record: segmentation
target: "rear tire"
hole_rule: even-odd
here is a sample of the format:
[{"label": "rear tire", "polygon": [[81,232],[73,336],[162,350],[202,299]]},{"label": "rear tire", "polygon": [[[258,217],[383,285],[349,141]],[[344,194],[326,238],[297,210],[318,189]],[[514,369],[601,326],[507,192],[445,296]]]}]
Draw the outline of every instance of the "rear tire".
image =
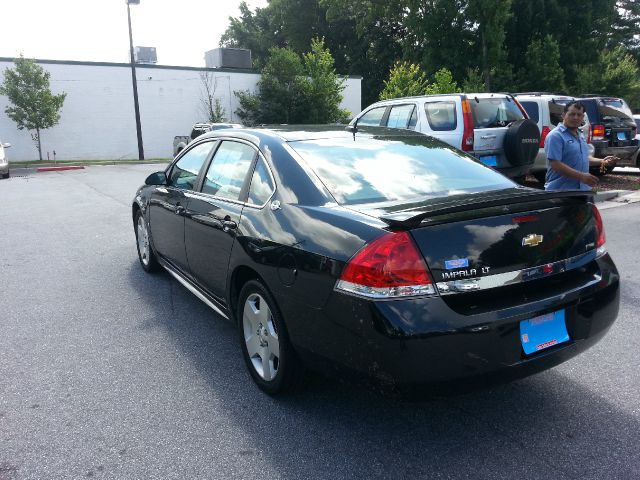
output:
[{"label": "rear tire", "polygon": [[290,343],[284,322],[275,302],[271,295],[261,282],[252,280],[245,284],[240,292],[237,315],[239,329],[239,337],[244,360],[252,378],[259,388],[270,395],[278,395],[292,390],[298,386],[303,377],[304,369]]},{"label": "rear tire", "polygon": [[144,270],[149,273],[153,273],[159,271],[161,268],[152,247],[151,237],[148,229],[148,225],[142,212],[138,210],[135,215],[135,227],[136,241],[138,256],[141,265]]}]

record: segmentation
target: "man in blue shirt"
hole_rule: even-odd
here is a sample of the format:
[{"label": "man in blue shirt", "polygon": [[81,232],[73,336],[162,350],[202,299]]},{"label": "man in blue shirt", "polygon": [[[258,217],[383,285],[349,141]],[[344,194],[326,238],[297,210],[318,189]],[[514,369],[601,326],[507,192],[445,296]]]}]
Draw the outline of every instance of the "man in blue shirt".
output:
[{"label": "man in blue shirt", "polygon": [[[598,178],[589,173],[589,161],[598,162],[601,161],[590,156],[587,144],[578,129],[583,123],[585,110],[584,105],[577,101],[571,101],[564,106],[562,118],[563,122],[559,124],[547,136],[545,140],[545,149],[547,156],[547,170],[545,190],[591,190],[598,182]],[[617,158],[613,156],[608,156],[600,162],[610,166]]]}]

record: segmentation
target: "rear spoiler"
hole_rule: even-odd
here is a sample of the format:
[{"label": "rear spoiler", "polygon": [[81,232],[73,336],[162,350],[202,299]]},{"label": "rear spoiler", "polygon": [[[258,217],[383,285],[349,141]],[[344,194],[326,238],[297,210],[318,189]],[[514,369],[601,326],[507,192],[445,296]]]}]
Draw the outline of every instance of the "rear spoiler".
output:
[{"label": "rear spoiler", "polygon": [[401,211],[383,215],[379,218],[391,227],[408,228],[418,227],[424,220],[446,215],[472,210],[540,201],[545,201],[563,198],[574,198],[593,202],[594,192],[590,191],[541,191],[504,194],[476,199],[469,195],[465,195],[464,198],[445,200],[441,202],[427,205],[423,208]]}]

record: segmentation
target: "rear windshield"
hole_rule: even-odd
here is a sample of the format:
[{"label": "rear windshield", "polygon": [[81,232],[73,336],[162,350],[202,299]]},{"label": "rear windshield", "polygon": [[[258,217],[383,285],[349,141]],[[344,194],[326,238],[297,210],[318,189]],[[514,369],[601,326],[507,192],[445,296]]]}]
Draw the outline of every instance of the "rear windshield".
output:
[{"label": "rear windshield", "polygon": [[518,107],[513,101],[506,97],[496,98],[484,98],[470,97],[469,100],[471,107],[473,118],[475,128],[486,128],[505,127],[510,123],[524,118],[524,116]]},{"label": "rear windshield", "polygon": [[398,137],[382,139],[362,137],[339,139],[324,139],[290,142],[291,147],[304,159],[339,203],[343,205],[392,201],[398,201],[508,188],[515,186],[512,182],[498,173],[478,163],[471,157],[429,137]]}]

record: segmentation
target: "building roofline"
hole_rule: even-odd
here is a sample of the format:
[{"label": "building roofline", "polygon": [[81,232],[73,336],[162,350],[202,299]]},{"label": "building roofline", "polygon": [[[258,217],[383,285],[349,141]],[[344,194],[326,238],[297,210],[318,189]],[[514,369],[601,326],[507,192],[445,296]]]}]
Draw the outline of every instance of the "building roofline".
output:
[{"label": "building roofline", "polygon": [[[175,70],[198,71],[226,72],[252,74],[259,75],[261,73],[254,69],[215,68],[202,67],[182,66],[161,65],[153,64],[136,63],[136,68],[147,69]],[[118,67],[130,68],[130,63],[106,62],[81,61],[69,60],[38,59],[33,59],[37,64],[68,65],[99,66]],[[0,62],[13,62],[15,57],[0,57]],[[361,75],[340,75],[338,76],[354,79],[362,79]]]}]

